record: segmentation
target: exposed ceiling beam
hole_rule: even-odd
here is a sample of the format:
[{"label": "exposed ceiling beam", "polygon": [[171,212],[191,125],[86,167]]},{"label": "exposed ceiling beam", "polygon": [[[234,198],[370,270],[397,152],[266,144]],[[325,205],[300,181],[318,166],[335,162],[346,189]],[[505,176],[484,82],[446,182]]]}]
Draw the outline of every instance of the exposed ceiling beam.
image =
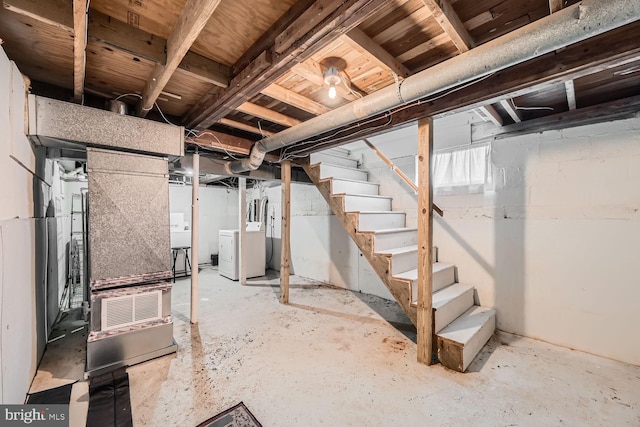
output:
[{"label": "exposed ceiling beam", "polygon": [[316,115],[320,115],[331,110],[327,107],[310,99],[276,84],[273,84],[263,89],[261,93],[279,101]]},{"label": "exposed ceiling beam", "polygon": [[410,70],[383,48],[360,29],[356,27],[347,33],[344,39],[350,46],[364,54],[378,66],[383,69],[390,70],[400,77],[405,78],[411,74]]},{"label": "exposed ceiling beam", "polygon": [[[130,54],[139,59],[148,61],[155,64],[165,64],[167,41],[102,13],[94,9],[90,9],[88,25],[88,39],[104,46]],[[74,33],[73,10],[73,0],[52,0],[48,1],[28,0],[4,0],[4,6],[9,10],[32,18],[46,24]],[[230,67],[189,51],[178,67],[178,72],[185,73],[199,80],[221,87],[227,87],[229,82]]]},{"label": "exposed ceiling beam", "polygon": [[[194,144],[208,148],[212,150],[228,154],[233,154],[248,155],[254,143],[254,141],[223,133],[207,129],[192,137],[185,140],[186,143]],[[266,155],[265,160],[272,162],[276,162],[280,159],[276,153]]]},{"label": "exposed ceiling beam", "polygon": [[567,100],[569,110],[575,110],[577,107],[576,102],[576,98],[574,82],[573,80],[569,80],[564,82]]},{"label": "exposed ceiling beam", "polygon": [[483,124],[472,127],[472,140],[477,141],[489,138],[499,139],[508,137],[545,131],[563,129],[606,121],[618,120],[637,116],[640,111],[640,95],[623,99],[551,115],[518,123],[507,125],[501,128],[489,127]]},{"label": "exposed ceiling beam", "polygon": [[496,126],[503,126],[504,122],[503,118],[502,117],[495,108],[491,105],[486,105],[482,107],[480,107],[480,108],[486,117]]},{"label": "exposed ceiling beam", "polygon": [[296,119],[253,103],[246,102],[237,107],[237,110],[250,115],[268,120],[274,123],[289,127],[302,123],[301,121]]},{"label": "exposed ceiling beam", "polygon": [[522,120],[519,113],[513,104],[513,103],[512,99],[505,99],[500,101],[500,104],[502,107],[504,109],[514,122],[518,123],[522,121]]},{"label": "exposed ceiling beam", "polygon": [[[368,124],[358,129],[355,137],[352,125],[332,130],[330,134],[314,136],[313,141],[333,141],[329,144],[324,144],[323,148],[340,145],[384,132],[390,129],[419,119],[444,113],[450,114],[475,109],[487,104],[493,104],[509,98],[521,96],[529,93],[556,88],[558,83],[563,83],[568,80],[575,79],[640,60],[640,46],[635,35],[640,31],[640,21],[621,28],[566,47],[560,51],[553,52],[498,72],[479,83],[462,88],[438,99],[403,107],[392,114],[382,113],[367,120]],[[306,149],[304,143],[298,144],[308,152],[312,151],[313,143],[309,142]]]},{"label": "exposed ceiling beam", "polygon": [[275,133],[265,130],[261,129],[255,126],[235,121],[227,118],[219,119],[219,124],[253,133],[258,135],[262,135],[269,136],[273,135]]},{"label": "exposed ceiling beam", "polygon": [[549,0],[549,4],[550,14],[552,14],[562,9],[564,0]]},{"label": "exposed ceiling beam", "polygon": [[[326,1],[317,0],[287,27],[286,31],[277,36],[273,45],[263,51],[274,60],[259,77],[232,84],[226,90],[213,96],[207,95],[190,110],[184,121],[187,127],[208,127],[233,110],[256,93],[273,83],[288,71],[295,63],[303,62],[332,42],[383,8],[390,0],[334,0],[335,6],[326,11],[327,6]],[[324,17],[319,21],[308,15],[313,8]]]},{"label": "exposed ceiling beam", "polygon": [[[325,85],[323,75],[323,70],[321,65],[312,59],[308,59],[307,61],[294,65],[290,71],[299,76],[309,81],[317,86],[322,87]],[[337,95],[346,100],[351,101],[358,99],[359,98],[342,85],[336,86]]]},{"label": "exposed ceiling beam", "polygon": [[142,95],[142,100],[138,103],[137,112],[138,116],[144,117],[153,106],[156,100],[204,27],[213,13],[219,5],[221,0],[187,0],[185,5],[167,41],[167,60],[165,65],[156,65],[148,80]]},{"label": "exposed ceiling beam", "polygon": [[74,100],[81,103],[83,99],[84,90],[86,55],[87,31],[87,0],[73,0],[74,46]]},{"label": "exposed ceiling beam", "polygon": [[422,0],[425,5],[431,12],[436,20],[443,30],[451,39],[460,52],[464,52],[475,46],[474,41],[453,9],[450,3],[446,0]]}]

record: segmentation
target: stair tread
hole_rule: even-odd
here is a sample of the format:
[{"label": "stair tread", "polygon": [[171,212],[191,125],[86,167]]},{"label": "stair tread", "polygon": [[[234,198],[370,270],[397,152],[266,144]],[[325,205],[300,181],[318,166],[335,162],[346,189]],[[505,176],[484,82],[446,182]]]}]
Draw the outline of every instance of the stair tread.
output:
[{"label": "stair tread", "polygon": [[493,309],[475,305],[464,313],[443,329],[437,334],[439,337],[464,345],[470,341],[473,337],[491,317],[495,315],[495,310]]},{"label": "stair tread", "polygon": [[[458,283],[454,283],[450,285],[437,291],[432,293],[432,307],[436,309],[440,308],[450,301],[471,289],[475,289],[473,285]],[[413,306],[417,305],[417,300],[412,302]]]},{"label": "stair tread", "polygon": [[398,247],[400,248],[385,249],[379,252],[376,253],[379,253],[389,255],[394,255],[415,251],[418,249],[417,245],[408,245],[410,246]]},{"label": "stair tread", "polygon": [[367,172],[366,170],[362,169],[345,166],[335,164],[327,163],[317,163],[317,165],[322,165],[329,166],[337,168],[349,170],[354,171],[363,172]]},{"label": "stair tread", "polygon": [[[417,280],[418,270],[414,269],[394,275],[394,277],[402,279]],[[454,266],[454,264],[439,262],[435,262],[433,265],[433,274],[440,271]]]},{"label": "stair tread", "polygon": [[346,196],[352,196],[370,198],[383,199],[387,199],[391,200],[394,198],[390,196],[376,195],[359,194],[355,193],[332,193],[333,196],[339,195]]},{"label": "stair tread", "polygon": [[402,211],[356,211],[354,212],[358,212],[361,214],[399,214],[406,215],[406,213]]},{"label": "stair tread", "polygon": [[[331,179],[335,181],[342,181],[358,183],[372,185],[378,185],[379,187],[379,184],[367,181],[350,179],[346,178],[342,178],[336,177],[337,178],[329,177],[327,178],[321,178],[320,181],[328,180]],[[358,170],[360,169],[355,169]]]},{"label": "stair tread", "polygon": [[379,234],[388,234],[402,232],[417,231],[417,228],[392,228],[390,229],[386,229],[376,230],[372,233]]}]

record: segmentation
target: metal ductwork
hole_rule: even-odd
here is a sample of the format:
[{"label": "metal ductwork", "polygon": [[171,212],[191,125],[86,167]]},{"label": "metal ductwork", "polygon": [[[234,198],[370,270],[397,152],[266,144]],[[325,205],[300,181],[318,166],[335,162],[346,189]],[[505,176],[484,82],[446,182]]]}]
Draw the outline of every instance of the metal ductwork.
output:
[{"label": "metal ductwork", "polygon": [[267,153],[313,137],[334,129],[478,79],[515,65],[634,22],[640,19],[640,0],[586,0],[571,7],[562,10],[407,78],[398,85],[389,86],[344,106],[268,137],[255,144],[249,158],[227,164],[228,173],[240,173],[258,168]]}]

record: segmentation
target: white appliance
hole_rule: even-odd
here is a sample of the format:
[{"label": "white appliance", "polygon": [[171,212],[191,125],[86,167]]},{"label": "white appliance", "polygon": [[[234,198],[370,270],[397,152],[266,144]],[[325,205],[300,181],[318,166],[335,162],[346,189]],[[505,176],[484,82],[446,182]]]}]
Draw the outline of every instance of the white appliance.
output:
[{"label": "white appliance", "polygon": [[[247,258],[246,269],[247,278],[265,276],[266,252],[266,242],[265,232],[262,228],[261,223],[250,223],[247,225],[246,240],[246,254]],[[239,230],[219,230],[219,274],[233,280],[239,280]]]}]

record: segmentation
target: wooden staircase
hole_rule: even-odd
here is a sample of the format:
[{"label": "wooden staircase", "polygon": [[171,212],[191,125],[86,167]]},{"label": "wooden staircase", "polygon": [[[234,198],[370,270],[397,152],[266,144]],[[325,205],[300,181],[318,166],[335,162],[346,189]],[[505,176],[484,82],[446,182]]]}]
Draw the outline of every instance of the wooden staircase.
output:
[{"label": "wooden staircase", "polygon": [[[304,166],[307,173],[360,250],[412,322],[417,323],[417,229],[406,227],[406,213],[392,210],[392,197],[379,195],[379,185],[368,181],[368,172],[358,168],[358,162],[348,157],[348,151],[343,149],[333,149],[311,155],[311,163]],[[437,253],[434,249],[433,274],[434,347],[440,362],[451,369],[464,372],[495,330],[495,310],[474,305],[474,286],[455,282],[455,265],[438,261]]]}]

